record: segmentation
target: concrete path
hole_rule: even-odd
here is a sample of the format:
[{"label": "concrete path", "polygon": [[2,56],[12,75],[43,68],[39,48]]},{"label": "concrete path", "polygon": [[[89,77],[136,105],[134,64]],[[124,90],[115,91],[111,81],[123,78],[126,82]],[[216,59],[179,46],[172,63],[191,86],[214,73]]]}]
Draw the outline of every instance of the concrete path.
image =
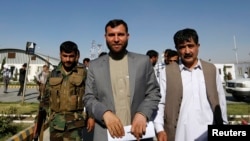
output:
[{"label": "concrete path", "polygon": [[39,101],[38,102],[37,98],[39,94],[38,91],[38,87],[30,88],[26,88],[26,91],[24,96],[17,96],[17,94],[19,90],[19,88],[9,88],[7,92],[9,93],[5,93],[2,91],[4,91],[3,87],[0,87],[0,102],[22,102],[22,101],[30,103],[33,102],[38,103]]}]

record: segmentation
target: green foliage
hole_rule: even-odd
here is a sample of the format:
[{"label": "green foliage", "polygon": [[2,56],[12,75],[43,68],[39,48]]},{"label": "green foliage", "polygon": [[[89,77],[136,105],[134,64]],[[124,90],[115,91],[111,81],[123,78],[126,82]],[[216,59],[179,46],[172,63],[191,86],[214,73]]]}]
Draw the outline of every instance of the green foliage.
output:
[{"label": "green foliage", "polygon": [[[1,108],[5,110],[1,111],[2,115],[3,114],[7,116],[0,116],[0,141],[4,141],[15,134],[16,134],[28,126],[30,126],[29,124],[25,124],[15,123],[12,122],[15,118],[11,116],[10,115],[10,114],[14,114],[18,115],[21,113],[18,110],[18,105],[10,105],[7,107],[5,107],[2,105],[3,107]],[[32,110],[33,112],[35,111],[30,109],[34,109],[34,104],[28,104],[29,107],[33,107],[31,108],[27,108],[26,106],[28,105],[20,105],[29,110],[28,114],[29,112],[30,114]],[[0,103],[1,104],[3,104],[4,103]],[[7,104],[8,106],[8,103]]]},{"label": "green foliage", "polygon": [[6,114],[17,114],[18,110],[17,111],[17,107],[10,106],[7,112],[9,112]]},{"label": "green foliage", "polygon": [[14,78],[13,76],[13,81],[17,81],[18,79],[17,78],[18,74],[17,69],[15,69]]},{"label": "green foliage", "polygon": [[224,79],[225,83],[227,79],[226,69],[226,66],[223,66]]},{"label": "green foliage", "polygon": [[13,134],[17,133],[17,127],[12,124],[10,123],[12,123],[12,119],[8,117],[0,117],[0,138],[9,134]]},{"label": "green foliage", "polygon": [[244,103],[240,104],[227,104],[227,114],[230,115],[250,115],[250,104]]},{"label": "green foliage", "polygon": [[2,72],[3,69],[6,62],[6,57],[4,57],[2,61],[0,72]]},{"label": "green foliage", "polygon": [[30,122],[29,124],[25,123],[12,123],[12,121],[10,122],[8,121],[7,123],[5,119],[4,121],[3,118],[7,119],[7,120],[11,118],[5,117],[0,117],[0,141],[5,141],[7,140],[14,135],[18,133],[24,129],[25,129],[30,126],[31,126]]},{"label": "green foliage", "polygon": [[0,102],[0,106],[1,108],[0,112],[2,113],[9,114],[36,114],[38,110],[39,104],[40,103],[27,103],[21,104],[18,102]]},{"label": "green foliage", "polygon": [[[3,70],[4,66],[6,62],[6,57],[4,57],[2,61],[1,68],[0,67],[0,72],[4,71]],[[3,81],[3,77],[2,73],[0,73],[0,81],[2,82]]]}]

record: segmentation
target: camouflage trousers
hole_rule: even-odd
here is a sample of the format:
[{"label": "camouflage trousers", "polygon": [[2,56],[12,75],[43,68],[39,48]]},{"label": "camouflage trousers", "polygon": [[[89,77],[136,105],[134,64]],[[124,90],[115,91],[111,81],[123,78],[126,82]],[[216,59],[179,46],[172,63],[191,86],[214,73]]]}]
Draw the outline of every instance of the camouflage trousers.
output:
[{"label": "camouflage trousers", "polygon": [[83,128],[78,128],[70,130],[62,131],[56,129],[50,126],[50,141],[83,141]]},{"label": "camouflage trousers", "polygon": [[[59,114],[55,114],[49,124],[50,130],[50,140],[53,141],[83,141],[83,134],[84,120],[76,120],[74,114],[65,114],[63,115]],[[82,115],[78,115],[77,118],[78,116],[80,117]]]}]

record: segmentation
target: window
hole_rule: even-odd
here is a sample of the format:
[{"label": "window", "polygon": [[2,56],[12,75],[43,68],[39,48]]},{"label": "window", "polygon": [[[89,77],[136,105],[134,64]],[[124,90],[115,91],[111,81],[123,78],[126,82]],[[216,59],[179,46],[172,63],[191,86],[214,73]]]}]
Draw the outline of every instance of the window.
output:
[{"label": "window", "polygon": [[14,52],[8,52],[8,59],[12,59],[16,58],[16,53]]},{"label": "window", "polygon": [[31,58],[31,60],[36,60],[36,56],[34,54]]},{"label": "window", "polygon": [[221,74],[221,69],[220,68],[218,69],[220,76]]}]

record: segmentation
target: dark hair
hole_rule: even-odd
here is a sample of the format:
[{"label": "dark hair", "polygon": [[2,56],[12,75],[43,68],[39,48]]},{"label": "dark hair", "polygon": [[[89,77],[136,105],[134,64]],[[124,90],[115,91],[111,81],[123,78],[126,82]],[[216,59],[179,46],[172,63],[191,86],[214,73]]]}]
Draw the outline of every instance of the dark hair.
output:
[{"label": "dark hair", "polygon": [[173,50],[172,50],[168,52],[168,58],[175,57],[173,56],[178,56],[178,55],[177,51]]},{"label": "dark hair", "polygon": [[153,50],[148,50],[146,54],[147,56],[148,54],[149,58],[155,57],[159,57],[157,56],[159,55],[157,51]]},{"label": "dark hair", "polygon": [[180,30],[176,32],[173,38],[174,38],[174,42],[176,47],[180,44],[184,43],[185,41],[189,42],[191,38],[192,40],[193,38],[193,40],[197,45],[199,41],[199,40],[197,32],[193,29],[189,28],[185,28],[185,29]]},{"label": "dark hair", "polygon": [[87,61],[85,62],[90,62],[90,59],[89,58],[85,58],[84,57],[83,62]]},{"label": "dark hair", "polygon": [[64,52],[68,53],[75,52],[78,56],[79,53],[77,52],[79,52],[77,44],[71,41],[67,41],[63,42],[60,46],[60,52]]},{"label": "dark hair", "polygon": [[166,49],[164,52],[164,54],[166,54],[170,52],[171,51],[173,50],[171,49]]},{"label": "dark hair", "polygon": [[21,66],[26,67],[27,67],[27,63],[25,63]]},{"label": "dark hair", "polygon": [[109,27],[113,28],[122,24],[123,25],[125,26],[125,29],[128,34],[128,27],[126,22],[120,19],[114,19],[112,20],[111,20],[106,24],[105,29],[105,34],[107,31],[107,27],[111,26]]}]

